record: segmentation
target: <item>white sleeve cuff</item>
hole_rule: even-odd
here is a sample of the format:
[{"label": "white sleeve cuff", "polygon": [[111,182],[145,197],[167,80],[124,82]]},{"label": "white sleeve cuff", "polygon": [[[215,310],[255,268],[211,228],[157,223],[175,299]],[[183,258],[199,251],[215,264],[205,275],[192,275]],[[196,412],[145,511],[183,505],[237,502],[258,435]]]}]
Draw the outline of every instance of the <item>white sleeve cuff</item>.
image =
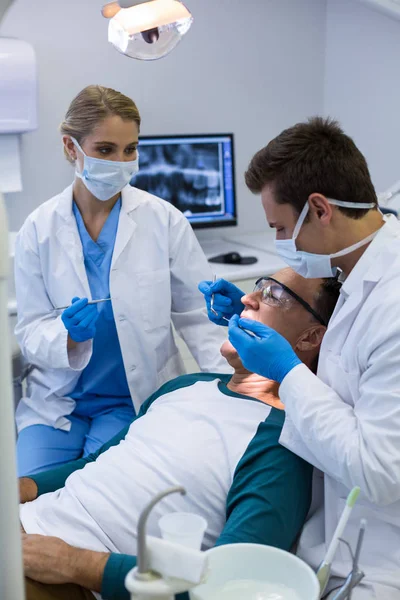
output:
[{"label": "white sleeve cuff", "polygon": [[291,407],[296,397],[300,396],[304,394],[304,390],[307,386],[308,378],[308,374],[313,378],[317,377],[302,363],[295,366],[284,378],[280,385],[279,392],[280,399],[286,406]]},{"label": "white sleeve cuff", "polygon": [[[87,341],[76,344],[78,345],[73,349],[67,351],[69,364],[68,365],[72,370],[77,371],[82,371],[88,364],[92,355],[93,343],[92,339]],[[68,342],[68,331],[65,344],[69,343]]]}]

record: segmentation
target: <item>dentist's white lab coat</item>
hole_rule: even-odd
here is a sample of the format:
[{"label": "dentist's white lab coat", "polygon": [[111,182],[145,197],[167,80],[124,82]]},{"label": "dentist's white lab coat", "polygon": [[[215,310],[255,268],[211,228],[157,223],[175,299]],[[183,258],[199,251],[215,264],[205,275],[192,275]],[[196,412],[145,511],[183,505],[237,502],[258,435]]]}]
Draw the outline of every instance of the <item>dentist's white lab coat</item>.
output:
[{"label": "dentist's white lab coat", "polygon": [[[197,289],[198,281],[211,278],[209,265],[186,218],[170,204],[128,185],[122,192],[122,203],[110,274],[110,290],[115,321],[130,391],[136,411],[147,397],[166,381],[184,373],[184,367],[173,337],[171,319],[177,331],[185,340],[203,371],[227,371],[227,364],[218,351],[225,338],[223,330],[209,322],[202,295]],[[16,418],[19,431],[32,424],[46,424],[65,430],[70,430],[70,422],[67,417],[74,409],[76,402],[67,396],[74,390],[82,370],[88,365],[92,352],[92,340],[78,344],[77,350],[67,352],[67,333],[60,316],[53,308],[69,305],[73,296],[92,298],[85,269],[81,242],[72,208],[72,185],[61,193],[42,205],[29,216],[18,235],[15,253],[15,272],[18,320],[15,332],[24,357],[36,367],[29,378],[27,395],[19,403]]]},{"label": "dentist's white lab coat", "polygon": [[[343,537],[352,544],[354,550],[361,518],[366,518],[368,522],[361,559],[361,565],[374,592],[364,597],[382,600],[399,600],[400,596],[400,224],[395,217],[389,217],[343,285],[340,297],[322,344],[317,378],[303,365],[299,365],[286,376],[280,388],[280,396],[286,407],[287,414],[280,442],[324,472],[324,505],[308,520],[300,540],[299,555],[316,569],[326,552],[326,544],[330,542],[350,489],[357,484],[362,489]],[[352,568],[347,548],[342,543],[335,558],[333,573],[341,577],[346,577]]]}]

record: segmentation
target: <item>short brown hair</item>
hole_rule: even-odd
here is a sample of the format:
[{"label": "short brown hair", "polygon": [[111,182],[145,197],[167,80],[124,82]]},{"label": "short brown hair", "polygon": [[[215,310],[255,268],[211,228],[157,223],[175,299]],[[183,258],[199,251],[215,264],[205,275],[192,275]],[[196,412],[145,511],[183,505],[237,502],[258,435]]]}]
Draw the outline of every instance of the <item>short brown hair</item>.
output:
[{"label": "short brown hair", "polygon": [[[253,157],[245,175],[246,184],[253,193],[260,193],[266,185],[272,185],[276,202],[280,204],[290,203],[299,215],[311,193],[319,193],[329,198],[345,201],[377,204],[377,198],[366,160],[351,138],[347,136],[336,121],[328,118],[314,117],[305,122],[297,124],[281,133]],[[369,210],[339,208],[346,216],[357,219],[365,215]]]},{"label": "short brown hair", "polygon": [[322,282],[321,286],[314,298],[314,306],[316,311],[323,319],[327,323],[328,323],[332,315],[339,297],[341,288],[341,284],[337,278],[324,278]]},{"label": "short brown hair", "polygon": [[[60,126],[60,132],[64,135],[68,135],[75,138],[81,146],[85,138],[92,133],[97,124],[109,116],[117,115],[123,120],[136,122],[140,130],[141,118],[137,107],[132,99],[113,89],[97,85],[90,85],[83,89],[72,101],[68,109],[64,120]],[[69,162],[74,162],[69,155],[64,148],[64,153]]]},{"label": "short brown hair", "polygon": [[[326,278],[322,280],[322,284],[314,297],[313,306],[318,314],[320,315],[326,324],[328,324],[339,298],[341,288],[341,284],[336,277],[334,278]],[[316,373],[318,366],[319,354],[318,354],[310,367],[312,372]]]}]

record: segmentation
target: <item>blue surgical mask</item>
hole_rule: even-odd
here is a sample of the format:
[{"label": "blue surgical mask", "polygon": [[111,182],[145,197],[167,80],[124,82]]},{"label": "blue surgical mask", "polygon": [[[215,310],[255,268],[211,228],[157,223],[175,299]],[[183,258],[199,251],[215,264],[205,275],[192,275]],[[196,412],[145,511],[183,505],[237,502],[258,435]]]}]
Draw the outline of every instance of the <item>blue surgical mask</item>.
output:
[{"label": "blue surgical mask", "polygon": [[139,156],[133,161],[121,162],[102,159],[91,157],[85,154],[77,141],[71,137],[73,142],[76,147],[84,156],[84,163],[82,171],[79,172],[77,162],[75,174],[81,179],[88,190],[99,200],[105,201],[120,193],[123,188],[129,183],[131,179],[139,170]]},{"label": "blue surgical mask", "polygon": [[[319,278],[332,277],[336,275],[337,269],[333,267],[330,260],[346,255],[367,244],[375,237],[378,231],[371,234],[362,240],[334,254],[316,254],[298,250],[295,242],[309,210],[309,203],[306,202],[297,222],[291,239],[279,240],[275,240],[275,247],[278,254],[292,269],[305,278]],[[377,206],[373,203],[356,203],[331,199],[327,199],[330,204],[348,208],[361,209],[369,209]]]}]

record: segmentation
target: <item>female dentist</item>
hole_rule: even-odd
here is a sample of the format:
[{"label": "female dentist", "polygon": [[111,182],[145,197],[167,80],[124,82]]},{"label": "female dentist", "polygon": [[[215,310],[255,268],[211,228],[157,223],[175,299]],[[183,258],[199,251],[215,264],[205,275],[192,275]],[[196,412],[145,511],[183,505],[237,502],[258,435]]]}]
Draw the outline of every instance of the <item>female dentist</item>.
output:
[{"label": "female dentist", "polygon": [[[61,127],[65,156],[75,167],[74,183],[35,210],[27,219],[18,235],[15,254],[15,272],[18,320],[15,332],[25,359],[35,367],[28,378],[27,395],[20,401],[16,414],[18,430],[17,453],[20,476],[36,473],[93,452],[131,421],[141,402],[166,381],[183,373],[184,367],[173,337],[171,320],[204,371],[227,370],[218,349],[225,337],[208,319],[197,283],[211,274],[208,263],[186,218],[170,204],[128,185],[138,168],[138,140],[140,117],[134,101],[116,91],[99,86],[88,86],[72,101]],[[90,304],[90,299],[112,299],[98,304]]]},{"label": "female dentist", "polygon": [[[203,281],[201,288],[209,305],[211,294],[215,294],[214,309],[230,319],[229,337],[247,368],[280,383],[280,397],[285,406],[286,416],[280,442],[324,473],[324,501],[312,514],[303,531],[299,546],[299,555],[316,569],[324,556],[350,489],[359,485],[361,493],[343,536],[354,549],[362,517],[368,522],[360,564],[367,577],[353,593],[353,599],[396,600],[400,598],[400,225],[395,217],[383,218],[378,208],[376,195],[365,159],[354,143],[335,122],[316,118],[284,131],[253,157],[246,175],[246,183],[253,192],[260,193],[269,226],[276,229],[276,251],[298,273],[308,278],[331,277],[339,267],[344,281],[338,303],[331,319],[321,347],[317,377],[302,364],[289,345],[277,332],[259,323],[239,318],[242,307],[240,290],[220,279],[215,285]],[[351,569],[351,559],[346,547],[341,545],[332,566],[333,577],[328,593],[340,585]],[[239,324],[257,334],[257,339],[242,331]]]}]

